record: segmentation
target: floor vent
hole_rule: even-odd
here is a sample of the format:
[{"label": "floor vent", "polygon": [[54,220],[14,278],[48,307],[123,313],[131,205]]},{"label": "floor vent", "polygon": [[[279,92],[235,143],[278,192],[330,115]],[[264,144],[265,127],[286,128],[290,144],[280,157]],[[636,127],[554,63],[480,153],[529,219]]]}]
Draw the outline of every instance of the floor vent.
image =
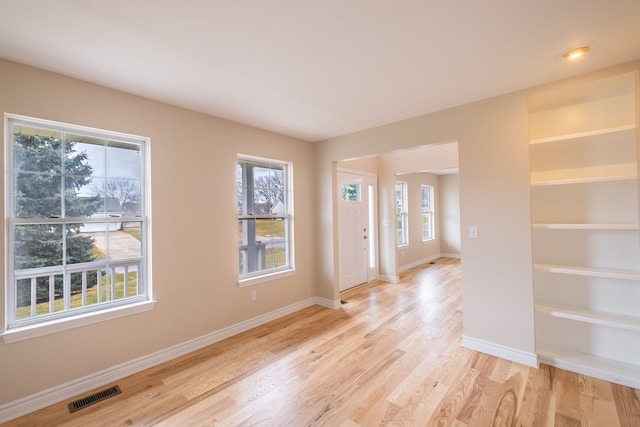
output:
[{"label": "floor vent", "polygon": [[72,402],[68,405],[70,413],[72,413],[104,400],[121,393],[120,387],[116,385]]}]

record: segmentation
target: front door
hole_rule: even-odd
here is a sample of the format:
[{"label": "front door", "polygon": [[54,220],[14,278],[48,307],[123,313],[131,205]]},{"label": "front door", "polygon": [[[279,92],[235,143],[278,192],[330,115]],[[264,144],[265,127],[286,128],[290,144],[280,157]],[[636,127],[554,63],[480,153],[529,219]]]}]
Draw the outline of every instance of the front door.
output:
[{"label": "front door", "polygon": [[366,183],[370,177],[344,172],[338,172],[339,239],[339,260],[340,282],[339,289],[342,291],[366,282],[371,279],[369,275],[371,260],[370,238],[373,234],[370,230],[370,214],[369,203],[371,186]]}]

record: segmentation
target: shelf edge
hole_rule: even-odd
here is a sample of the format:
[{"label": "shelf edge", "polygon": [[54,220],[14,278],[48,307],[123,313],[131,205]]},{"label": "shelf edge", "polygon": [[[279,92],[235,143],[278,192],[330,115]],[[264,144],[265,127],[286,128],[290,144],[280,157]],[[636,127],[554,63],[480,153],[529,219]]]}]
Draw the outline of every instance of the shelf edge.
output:
[{"label": "shelf edge", "polygon": [[617,270],[593,268],[547,264],[535,263],[533,268],[536,270],[560,274],[578,275],[583,276],[631,280],[640,280],[640,271],[626,270]]},{"label": "shelf edge", "polygon": [[608,128],[565,134],[539,138],[530,139],[530,145],[542,144],[581,138],[620,132],[637,129],[635,124],[628,124]]},{"label": "shelf edge", "polygon": [[635,224],[627,223],[623,224],[605,223],[533,223],[531,227],[538,229],[545,229],[586,230],[640,230],[640,224]]},{"label": "shelf edge", "polygon": [[640,318],[635,318],[627,316],[608,314],[600,312],[588,310],[583,310],[572,308],[557,306],[552,306],[536,304],[535,311],[554,317],[581,322],[627,330],[635,332],[640,332]]}]

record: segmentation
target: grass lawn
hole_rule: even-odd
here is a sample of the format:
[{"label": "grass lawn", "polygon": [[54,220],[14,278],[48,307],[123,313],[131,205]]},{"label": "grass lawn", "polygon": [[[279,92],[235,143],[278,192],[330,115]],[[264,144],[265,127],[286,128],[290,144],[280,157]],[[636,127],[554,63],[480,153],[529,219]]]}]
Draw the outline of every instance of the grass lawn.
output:
[{"label": "grass lawn", "polygon": [[[256,235],[261,236],[270,237],[275,236],[280,237],[284,237],[285,226],[284,221],[279,220],[261,219],[257,219],[256,222]],[[238,231],[241,232],[243,223],[242,221],[239,221],[238,226]]]},{"label": "grass lawn", "polygon": [[282,248],[275,248],[271,249],[266,249],[266,258],[265,262],[267,268],[272,268],[281,266],[285,265],[285,250]]},{"label": "grass lawn", "polygon": [[137,239],[139,241],[141,241],[141,227],[139,226],[137,227],[124,227],[123,231]]}]

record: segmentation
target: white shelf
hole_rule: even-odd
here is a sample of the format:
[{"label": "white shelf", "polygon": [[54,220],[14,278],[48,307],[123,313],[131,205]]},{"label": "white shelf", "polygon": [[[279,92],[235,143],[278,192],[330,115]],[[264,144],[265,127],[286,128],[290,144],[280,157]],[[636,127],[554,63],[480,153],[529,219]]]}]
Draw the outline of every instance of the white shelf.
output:
[{"label": "white shelf", "polygon": [[634,123],[624,125],[601,129],[573,133],[561,135],[556,135],[547,137],[531,139],[530,142],[531,145],[542,144],[576,139],[619,132],[637,129]]},{"label": "white shelf", "polygon": [[611,382],[638,389],[640,389],[640,366],[620,362],[566,349],[558,349],[550,347],[538,346],[537,351],[540,362],[559,368]]},{"label": "white shelf", "polygon": [[550,316],[560,318],[582,322],[598,325],[633,331],[634,332],[640,332],[640,318],[635,317],[609,314],[590,310],[538,304],[536,306],[536,312],[543,313]]},{"label": "white shelf", "polygon": [[536,229],[551,229],[574,230],[640,230],[640,224],[612,224],[598,223],[600,224],[592,223],[535,223],[531,226]]},{"label": "white shelf", "polygon": [[640,271],[626,270],[606,269],[569,266],[545,264],[534,264],[534,270],[543,271],[560,274],[561,274],[607,278],[615,279],[634,280],[640,280]]},{"label": "white shelf", "polygon": [[618,181],[637,180],[637,164],[634,162],[629,163],[610,165],[600,165],[581,168],[562,169],[549,171],[531,172],[531,186],[558,185],[588,183]]},{"label": "white shelf", "polygon": [[528,101],[531,201],[533,223],[532,250],[534,266],[536,345],[540,361],[564,369],[640,389],[640,336],[640,308],[636,311],[637,299],[640,294],[640,236],[638,156],[638,73],[634,72],[578,84],[531,96]]}]

